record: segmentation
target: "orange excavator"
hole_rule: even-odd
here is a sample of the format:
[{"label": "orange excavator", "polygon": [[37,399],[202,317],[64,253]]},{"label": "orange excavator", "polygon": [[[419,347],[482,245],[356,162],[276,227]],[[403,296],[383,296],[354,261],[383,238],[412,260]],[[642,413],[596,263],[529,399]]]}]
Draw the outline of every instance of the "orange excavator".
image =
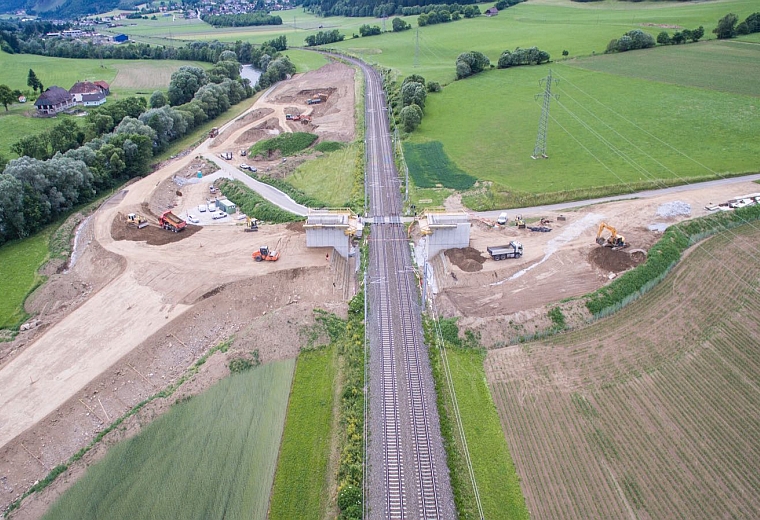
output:
[{"label": "orange excavator", "polygon": [[[602,221],[599,226],[596,239],[596,243],[605,247],[610,247],[616,250],[624,248],[628,246],[623,236],[618,234],[615,228]],[[603,238],[602,235],[605,230],[609,231],[611,234],[607,239]]]},{"label": "orange excavator", "polygon": [[259,250],[252,253],[252,257],[254,261],[258,262],[267,261],[277,261],[281,255],[278,251],[271,250],[266,246],[262,246]]}]

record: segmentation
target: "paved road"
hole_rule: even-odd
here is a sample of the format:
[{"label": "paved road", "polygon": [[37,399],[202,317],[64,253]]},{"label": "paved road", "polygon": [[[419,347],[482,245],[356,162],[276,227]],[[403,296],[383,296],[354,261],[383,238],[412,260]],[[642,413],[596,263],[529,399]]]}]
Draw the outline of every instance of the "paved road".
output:
[{"label": "paved road", "polygon": [[[667,188],[593,199],[549,205],[509,209],[510,214],[521,214],[525,216],[534,216],[546,213],[613,201],[655,197],[669,194],[673,194],[714,187],[723,186],[751,181],[760,180],[760,173],[750,175],[689,184]],[[503,210],[496,210],[492,211],[476,212],[473,214],[494,220]],[[758,186],[758,192],[760,192],[760,186]],[[742,192],[735,195],[742,195]]]},{"label": "paved road", "polygon": [[295,202],[291,197],[274,187],[262,182],[255,180],[234,166],[226,162],[215,154],[209,153],[204,153],[203,156],[212,161],[224,172],[233,178],[242,182],[270,202],[287,211],[302,216],[308,216],[309,208]]}]

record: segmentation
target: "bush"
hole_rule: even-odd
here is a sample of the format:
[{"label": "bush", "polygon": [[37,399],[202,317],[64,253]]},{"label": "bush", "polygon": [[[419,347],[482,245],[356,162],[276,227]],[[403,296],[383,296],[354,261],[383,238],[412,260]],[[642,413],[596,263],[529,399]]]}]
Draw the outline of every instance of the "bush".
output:
[{"label": "bush", "polygon": [[323,153],[327,153],[331,152],[336,151],[344,147],[344,143],[332,141],[323,141],[314,146],[315,150]]},{"label": "bush", "polygon": [[318,137],[317,135],[305,132],[295,132],[282,134],[274,138],[260,141],[251,148],[250,153],[253,156],[261,156],[268,158],[272,156],[275,151],[279,151],[282,156],[291,156],[311,146]]}]

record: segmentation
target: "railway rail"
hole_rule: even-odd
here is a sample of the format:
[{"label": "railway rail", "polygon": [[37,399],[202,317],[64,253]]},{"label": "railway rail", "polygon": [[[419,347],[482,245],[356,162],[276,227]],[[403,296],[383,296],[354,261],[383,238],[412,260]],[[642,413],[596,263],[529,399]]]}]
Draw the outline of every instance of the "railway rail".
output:
[{"label": "railway rail", "polygon": [[368,451],[368,499],[365,503],[365,517],[399,520],[453,518],[455,513],[438,418],[432,376],[426,351],[422,340],[419,296],[406,234],[401,222],[400,180],[396,170],[381,79],[378,73],[365,64],[354,61],[363,70],[366,81],[366,180],[370,214],[374,222],[369,241],[369,283],[367,289],[369,302],[370,360],[369,387],[370,441]]}]

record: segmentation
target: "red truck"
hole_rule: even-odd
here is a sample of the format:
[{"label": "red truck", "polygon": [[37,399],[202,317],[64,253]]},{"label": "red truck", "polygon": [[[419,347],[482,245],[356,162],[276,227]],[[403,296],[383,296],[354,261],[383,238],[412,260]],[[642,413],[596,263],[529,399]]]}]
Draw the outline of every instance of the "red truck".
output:
[{"label": "red truck", "polygon": [[187,225],[185,221],[172,213],[171,211],[166,211],[160,216],[158,221],[160,226],[167,230],[173,231],[175,233],[185,229],[186,225]]}]

